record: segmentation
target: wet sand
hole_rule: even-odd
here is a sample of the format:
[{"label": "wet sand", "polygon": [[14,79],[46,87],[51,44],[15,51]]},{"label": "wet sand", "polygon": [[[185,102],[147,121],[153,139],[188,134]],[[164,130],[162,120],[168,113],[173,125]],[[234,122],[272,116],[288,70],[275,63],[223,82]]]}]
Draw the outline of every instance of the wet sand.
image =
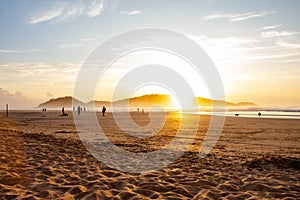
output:
[{"label": "wet sand", "polygon": [[[66,117],[59,116],[60,112],[52,111],[43,112],[37,111],[13,111],[7,119],[2,112],[0,116],[0,199],[264,199],[298,199],[300,195],[300,120],[229,117],[226,117],[224,128],[215,148],[203,159],[199,158],[198,153],[209,124],[210,116],[201,116],[198,130],[192,145],[183,155],[173,163],[160,170],[142,173],[126,173],[109,167],[92,156],[82,143],[78,136],[71,113]],[[99,122],[112,142],[125,150],[136,153],[144,153],[157,150],[171,141],[181,122],[179,115],[175,113],[169,113],[163,129],[158,135],[145,139],[137,138],[124,134],[116,125],[110,112],[104,118],[99,115]],[[138,125],[146,125],[150,120],[147,114],[131,113]]]}]

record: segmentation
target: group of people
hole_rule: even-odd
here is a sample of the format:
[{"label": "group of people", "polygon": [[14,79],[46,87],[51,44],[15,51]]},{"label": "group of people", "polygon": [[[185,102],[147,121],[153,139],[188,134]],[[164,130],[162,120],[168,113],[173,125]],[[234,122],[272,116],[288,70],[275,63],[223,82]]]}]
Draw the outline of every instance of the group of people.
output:
[{"label": "group of people", "polygon": [[[78,106],[77,109],[78,117],[80,115],[81,111],[83,111],[82,107]],[[73,107],[73,112],[75,112],[75,107]],[[84,109],[84,113],[86,111],[85,107]]]},{"label": "group of people", "polygon": [[[260,113],[262,112],[258,112],[258,117],[261,117],[262,114]],[[234,115],[237,117],[240,115],[237,113]]]},{"label": "group of people", "polygon": [[[142,112],[143,115],[144,113],[144,109],[143,108],[141,112]],[[141,111],[139,110],[141,109],[137,108],[137,112]]]},{"label": "group of people", "polygon": [[[85,107],[83,108],[79,106],[78,105],[77,110],[79,116],[81,111],[82,113],[82,111],[85,112],[86,112],[86,108]],[[75,112],[75,107],[73,107],[73,112]]]},{"label": "group of people", "polygon": [[[85,113],[86,109],[85,106],[83,110],[82,107],[78,106],[77,109],[78,117],[80,115],[81,111],[84,111]],[[102,116],[105,116],[106,108],[104,105],[102,108]],[[69,114],[65,113],[64,106],[62,109],[62,116],[66,116]],[[75,112],[75,107],[73,107],[73,112]],[[44,112],[44,109],[43,110]]]}]

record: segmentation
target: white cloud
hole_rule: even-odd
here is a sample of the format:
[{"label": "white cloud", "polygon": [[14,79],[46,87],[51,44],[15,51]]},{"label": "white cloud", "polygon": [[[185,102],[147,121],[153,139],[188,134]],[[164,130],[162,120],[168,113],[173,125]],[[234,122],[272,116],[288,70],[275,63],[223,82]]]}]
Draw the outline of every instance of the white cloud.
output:
[{"label": "white cloud", "polygon": [[93,0],[92,2],[90,1],[71,1],[68,3],[55,3],[54,8],[52,8],[36,14],[28,20],[28,23],[33,24],[37,24],[45,22],[62,22],[71,19],[76,19],[76,18],[81,16],[84,14],[88,16],[89,17],[94,17],[99,15],[103,12],[104,6],[104,1],[102,0]]},{"label": "white cloud", "polygon": [[26,53],[32,53],[39,52],[42,50],[34,49],[22,49],[24,50],[16,49],[15,50],[9,49],[0,49],[0,53],[4,53],[8,54],[15,53],[19,54]]},{"label": "white cloud", "polygon": [[199,36],[191,35],[191,38],[201,43],[202,44],[216,45],[224,47],[237,47],[243,45],[251,45],[251,44],[256,42],[256,40],[252,38],[240,37],[232,37],[234,36],[228,37],[224,37],[214,38],[203,35]]},{"label": "white cloud", "polygon": [[270,26],[266,26],[262,27],[263,30],[267,30],[274,29],[278,28],[280,25],[274,25]]},{"label": "white cloud", "polygon": [[51,79],[55,80],[56,77],[62,78],[59,76],[65,77],[71,73],[73,75],[77,73],[79,69],[80,65],[78,64],[69,63],[53,64],[53,65],[45,63],[0,63],[0,67],[1,75],[8,77],[9,81],[22,81],[22,78],[28,77],[28,80],[41,80],[45,79],[45,77],[39,75],[47,75],[47,78],[48,76],[51,81]]},{"label": "white cloud", "polygon": [[61,15],[63,10],[65,9],[61,7],[59,8],[55,8],[45,12],[45,13],[42,14],[38,16],[32,17],[29,21],[30,24],[38,24],[44,22],[51,21],[56,18],[60,16]]},{"label": "white cloud", "polygon": [[[47,91],[55,96],[59,96],[72,95],[74,83],[80,69],[81,64],[65,63],[52,64],[42,63],[0,63],[0,70],[1,88],[6,88],[4,89],[11,92],[16,90],[20,91],[30,98],[46,100],[46,95]],[[12,105],[13,101],[7,102],[11,99],[11,95],[1,96],[0,94],[0,102],[4,101]],[[18,101],[22,101],[22,97],[17,96]],[[37,107],[37,104],[32,105]],[[24,96],[24,102],[26,99]],[[40,100],[36,103],[40,103]],[[17,102],[15,105],[17,106]]]},{"label": "white cloud", "polygon": [[294,32],[284,31],[279,32],[274,30],[275,31],[270,31],[262,32],[261,35],[263,37],[274,37],[285,36],[289,36],[299,34],[298,32]]},{"label": "white cloud", "polygon": [[215,63],[220,66],[228,65],[229,66],[233,64],[238,65],[246,63],[260,63],[264,62],[273,63],[279,63],[285,60],[289,60],[289,62],[295,62],[300,59],[300,55],[299,51],[300,45],[299,43],[289,43],[281,41],[274,42],[274,44],[271,44],[264,39],[260,37],[255,38],[236,37],[222,37],[216,38],[208,37],[203,35],[199,36],[193,35],[189,37],[192,39],[200,45],[201,45]]},{"label": "white cloud", "polygon": [[[280,60],[279,63],[300,63],[300,58],[296,58],[298,59],[288,59]],[[298,77],[300,78],[299,75]]]},{"label": "white cloud", "polygon": [[61,16],[59,20],[63,21],[71,18],[75,18],[82,15],[84,11],[84,7],[80,4],[76,4],[78,5],[70,5],[69,7],[65,8],[65,9]]},{"label": "white cloud", "polygon": [[193,35],[189,37],[202,46],[203,48],[213,60],[216,64],[218,64],[222,65],[227,64],[238,63],[240,58],[243,57],[243,52],[240,50],[243,48],[250,48],[255,45],[257,41],[253,38],[241,37],[220,37],[216,38],[208,37],[204,35],[198,36]]},{"label": "white cloud", "polygon": [[136,15],[141,14],[144,12],[140,10],[133,10],[131,11],[121,11],[120,14],[125,15]]},{"label": "white cloud", "polygon": [[101,11],[102,13],[104,7],[103,2],[103,0],[97,0],[93,1],[91,5],[89,7],[90,10],[87,12],[88,16],[93,17],[97,16],[97,15],[101,14]]},{"label": "white cloud", "polygon": [[256,12],[253,12],[249,13],[243,14],[239,16],[237,16],[231,19],[231,21],[241,21],[253,18],[262,17],[267,15],[270,14],[275,13],[273,12],[262,12],[258,13]]},{"label": "white cloud", "polygon": [[300,43],[286,43],[288,42],[277,41],[277,44],[282,47],[289,48],[300,48]]},{"label": "white cloud", "polygon": [[282,63],[283,60],[294,60],[299,59],[300,54],[298,50],[294,48],[288,47],[289,46],[284,47],[278,44],[279,43],[272,45],[267,45],[262,42],[259,42],[261,43],[257,43],[258,47],[241,49],[242,53],[243,56],[239,58],[239,62],[242,63]]},{"label": "white cloud", "polygon": [[9,104],[9,108],[10,110],[14,109],[27,108],[33,108],[37,106],[39,101],[37,100],[31,99],[24,95],[22,92],[18,91],[14,93],[12,93],[2,88],[0,88],[0,105],[4,107],[1,108],[4,109],[6,104]]},{"label": "white cloud", "polygon": [[276,13],[276,11],[267,11],[263,12],[252,12],[237,14],[214,14],[206,16],[202,19],[206,20],[223,19],[221,18],[228,19],[230,21],[240,21],[247,20],[253,18],[262,17],[271,14]]},{"label": "white cloud", "polygon": [[249,55],[240,60],[242,64],[243,63],[261,63],[265,62],[274,63],[279,63],[283,60],[295,57],[299,57],[300,55],[300,53],[296,52],[291,52],[283,53],[286,51],[279,52],[281,51],[275,52],[261,52],[257,51],[259,52],[253,52],[252,55]]}]

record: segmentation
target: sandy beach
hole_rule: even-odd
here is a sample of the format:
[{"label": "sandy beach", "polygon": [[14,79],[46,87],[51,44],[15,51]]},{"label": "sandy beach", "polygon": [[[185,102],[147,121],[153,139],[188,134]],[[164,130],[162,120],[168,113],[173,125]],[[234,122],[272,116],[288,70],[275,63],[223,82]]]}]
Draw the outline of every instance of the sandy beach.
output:
[{"label": "sandy beach", "polygon": [[[209,124],[210,116],[201,116],[198,130],[192,145],[184,154],[173,163],[160,170],[142,173],[127,173],[111,168],[94,158],[87,150],[78,137],[71,112],[65,117],[60,116],[60,111],[12,111],[8,118],[1,112],[0,117],[0,199],[144,199],[300,199],[300,121],[296,119],[277,119],[226,117],[224,128],[215,148],[203,159],[199,158],[198,153]],[[113,143],[127,151],[138,153],[143,153],[157,150],[172,140],[180,124],[179,114],[169,113],[163,130],[153,137],[146,139],[141,139],[126,135],[115,125],[111,112],[103,118],[98,113],[99,122]],[[136,123],[143,126],[150,122],[146,114],[142,116],[135,112],[131,114]]]}]

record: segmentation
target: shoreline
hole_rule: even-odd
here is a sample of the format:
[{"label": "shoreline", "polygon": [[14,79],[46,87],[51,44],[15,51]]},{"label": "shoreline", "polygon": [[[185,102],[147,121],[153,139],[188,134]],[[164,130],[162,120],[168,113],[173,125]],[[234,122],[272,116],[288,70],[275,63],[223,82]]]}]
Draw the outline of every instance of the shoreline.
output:
[{"label": "shoreline", "polygon": [[[272,110],[268,109],[264,110],[249,110],[245,109],[238,110],[226,109],[224,112],[220,113],[217,110],[214,115],[215,116],[232,117],[249,118],[253,118],[274,119],[294,119],[299,120],[300,118],[300,110],[289,111],[281,110],[283,109],[275,110],[277,109]],[[204,115],[211,116],[213,112],[207,111],[182,111],[166,110],[165,113],[180,113],[187,114]],[[31,112],[39,112],[43,113],[52,112],[61,112],[61,109],[48,109],[47,112],[43,112],[39,109],[27,109],[21,110],[18,109],[14,110],[10,110],[9,113],[17,113],[22,112],[26,113]],[[125,113],[127,112],[132,113],[136,113],[140,112],[141,114],[141,111],[137,111],[133,109],[129,109],[131,110],[107,111],[107,113]],[[86,110],[87,113],[96,112],[96,113],[101,112],[100,108],[97,110]],[[68,114],[72,114],[74,110],[70,109],[65,109],[65,110]],[[6,110],[0,110],[0,113],[5,114]],[[259,112],[263,113],[260,117],[256,114]],[[158,113],[161,111],[150,111],[156,113]],[[145,112],[146,113],[150,112],[147,109]],[[84,113],[82,110],[81,114]],[[73,113],[77,113],[77,111]],[[235,115],[238,114],[238,116]]]}]

